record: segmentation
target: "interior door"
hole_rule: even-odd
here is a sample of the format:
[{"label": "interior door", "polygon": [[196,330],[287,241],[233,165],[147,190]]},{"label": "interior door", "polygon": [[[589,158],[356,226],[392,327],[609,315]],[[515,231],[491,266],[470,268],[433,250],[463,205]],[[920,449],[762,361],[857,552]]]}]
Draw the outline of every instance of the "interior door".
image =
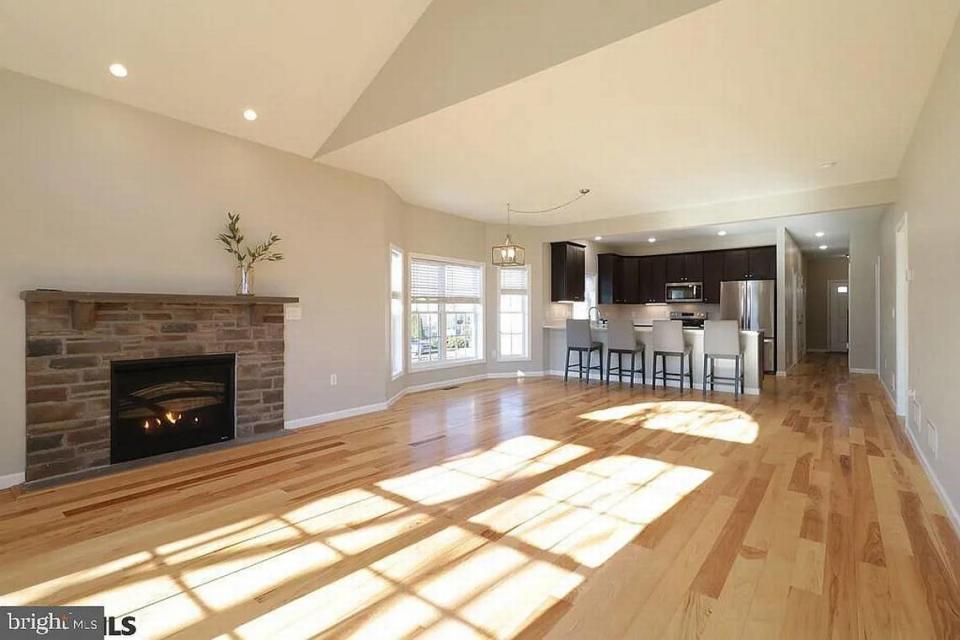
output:
[{"label": "interior door", "polygon": [[829,322],[830,350],[836,352],[848,352],[848,337],[849,315],[848,310],[849,298],[847,281],[833,280],[828,282],[829,307]]}]

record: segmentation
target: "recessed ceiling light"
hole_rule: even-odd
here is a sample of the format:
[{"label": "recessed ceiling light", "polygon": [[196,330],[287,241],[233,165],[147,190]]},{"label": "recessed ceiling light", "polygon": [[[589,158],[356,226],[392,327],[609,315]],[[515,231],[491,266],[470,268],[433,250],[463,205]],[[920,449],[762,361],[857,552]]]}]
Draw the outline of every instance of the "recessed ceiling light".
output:
[{"label": "recessed ceiling light", "polygon": [[824,237],[825,233],[822,231],[817,231],[814,235],[818,238]]},{"label": "recessed ceiling light", "polygon": [[723,230],[721,230],[717,232],[718,237],[719,236],[723,236],[727,235],[727,231]]},{"label": "recessed ceiling light", "polygon": [[828,245],[822,244],[823,245],[819,245],[819,249],[822,250],[826,250],[828,247]]},{"label": "recessed ceiling light", "polygon": [[114,63],[109,66],[109,71],[114,77],[119,78],[123,78],[127,77],[128,73],[127,68],[123,64],[119,63]]},{"label": "recessed ceiling light", "polygon": [[248,121],[254,121],[259,117],[256,111],[250,108],[244,109],[243,115],[244,119]]},{"label": "recessed ceiling light", "polygon": [[599,241],[603,239],[603,237],[598,235],[599,236],[594,236],[594,240],[597,241]]},{"label": "recessed ceiling light", "polygon": [[829,169],[835,167],[838,163],[835,161],[827,161],[821,163],[820,166],[821,169]]},{"label": "recessed ceiling light", "polygon": [[654,237],[650,237],[646,240],[650,243],[654,243],[658,240]]}]

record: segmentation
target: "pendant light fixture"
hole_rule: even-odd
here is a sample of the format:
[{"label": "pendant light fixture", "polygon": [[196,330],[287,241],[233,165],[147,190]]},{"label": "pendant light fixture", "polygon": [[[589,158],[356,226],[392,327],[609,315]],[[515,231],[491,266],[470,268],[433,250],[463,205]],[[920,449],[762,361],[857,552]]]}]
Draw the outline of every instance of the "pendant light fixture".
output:
[{"label": "pendant light fixture", "polygon": [[494,266],[505,267],[516,267],[525,265],[525,251],[524,247],[514,243],[510,234],[510,225],[511,209],[509,203],[507,205],[507,232],[504,244],[492,246],[492,262]]},{"label": "pendant light fixture", "polygon": [[494,266],[503,267],[516,267],[525,265],[525,251],[524,247],[514,242],[510,233],[511,213],[532,214],[548,213],[568,206],[590,193],[590,188],[581,188],[577,196],[566,202],[549,208],[536,210],[525,210],[513,209],[507,202],[507,232],[504,244],[492,246],[492,262]]}]

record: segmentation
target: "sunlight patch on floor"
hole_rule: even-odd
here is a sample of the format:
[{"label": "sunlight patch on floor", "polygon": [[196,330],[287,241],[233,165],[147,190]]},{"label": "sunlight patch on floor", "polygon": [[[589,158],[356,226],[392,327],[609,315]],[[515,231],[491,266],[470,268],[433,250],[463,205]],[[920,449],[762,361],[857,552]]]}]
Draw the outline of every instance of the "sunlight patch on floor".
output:
[{"label": "sunlight patch on floor", "polygon": [[753,443],[757,437],[759,428],[755,420],[745,412],[723,405],[711,403],[690,401],[665,401],[620,405],[581,414],[579,418],[601,422],[616,422],[645,429],[656,430],[745,444]]}]

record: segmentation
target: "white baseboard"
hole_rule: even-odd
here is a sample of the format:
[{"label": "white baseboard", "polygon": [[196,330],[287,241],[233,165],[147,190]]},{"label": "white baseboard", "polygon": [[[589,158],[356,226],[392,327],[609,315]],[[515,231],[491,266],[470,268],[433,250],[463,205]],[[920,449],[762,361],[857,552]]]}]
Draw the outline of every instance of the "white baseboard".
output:
[{"label": "white baseboard", "polygon": [[878,378],[882,387],[886,393],[886,394],[891,406],[894,408],[894,412],[899,416],[904,417],[906,413],[902,414],[897,412],[897,403],[895,399],[894,394],[888,387],[886,383],[881,376],[878,375]]},{"label": "white baseboard", "polygon": [[[726,392],[733,393],[732,386],[717,383],[717,387],[715,392]],[[557,370],[545,371],[546,375],[563,378],[565,372]],[[760,395],[760,389],[748,387],[744,391],[744,395]],[[667,386],[674,388],[679,388],[680,384],[678,380],[667,380]],[[589,376],[590,380],[602,381],[598,372],[591,372]],[[638,380],[634,382],[637,387],[642,386],[651,387],[649,375],[647,385],[642,385]],[[693,389],[698,390],[702,390],[702,384],[694,381]],[[579,377],[571,372],[570,381],[579,380]],[[658,377],[658,385],[659,387],[662,383]],[[611,377],[611,385],[614,381],[612,375]],[[685,382],[684,389],[689,388]],[[624,384],[629,384],[625,378]]]},{"label": "white baseboard", "polygon": [[24,483],[25,481],[25,473],[22,472],[16,473],[0,476],[0,490],[6,489]]},{"label": "white baseboard", "polygon": [[[915,435],[907,424],[903,424],[903,430],[907,436],[916,455],[922,466],[926,476],[930,481],[944,506],[947,512],[948,518],[952,525],[956,534],[960,536],[960,515],[950,500],[946,491],[938,479],[932,467],[926,457]],[[891,405],[895,407],[895,402]]]},{"label": "white baseboard", "polygon": [[302,428],[336,420],[342,419],[384,410],[390,406],[387,402],[382,402],[340,410],[308,417],[284,421],[284,428],[289,430]]},{"label": "white baseboard", "polygon": [[543,375],[543,371],[529,372],[519,372],[512,372],[490,373],[438,381],[405,387],[385,402],[375,403],[297,419],[285,421],[284,428],[292,430],[370,413],[386,410],[407,394],[454,386],[487,379],[496,379],[538,377]]},{"label": "white baseboard", "polygon": [[849,373],[860,374],[871,374],[876,375],[877,373],[876,369],[870,368],[849,368]]}]

